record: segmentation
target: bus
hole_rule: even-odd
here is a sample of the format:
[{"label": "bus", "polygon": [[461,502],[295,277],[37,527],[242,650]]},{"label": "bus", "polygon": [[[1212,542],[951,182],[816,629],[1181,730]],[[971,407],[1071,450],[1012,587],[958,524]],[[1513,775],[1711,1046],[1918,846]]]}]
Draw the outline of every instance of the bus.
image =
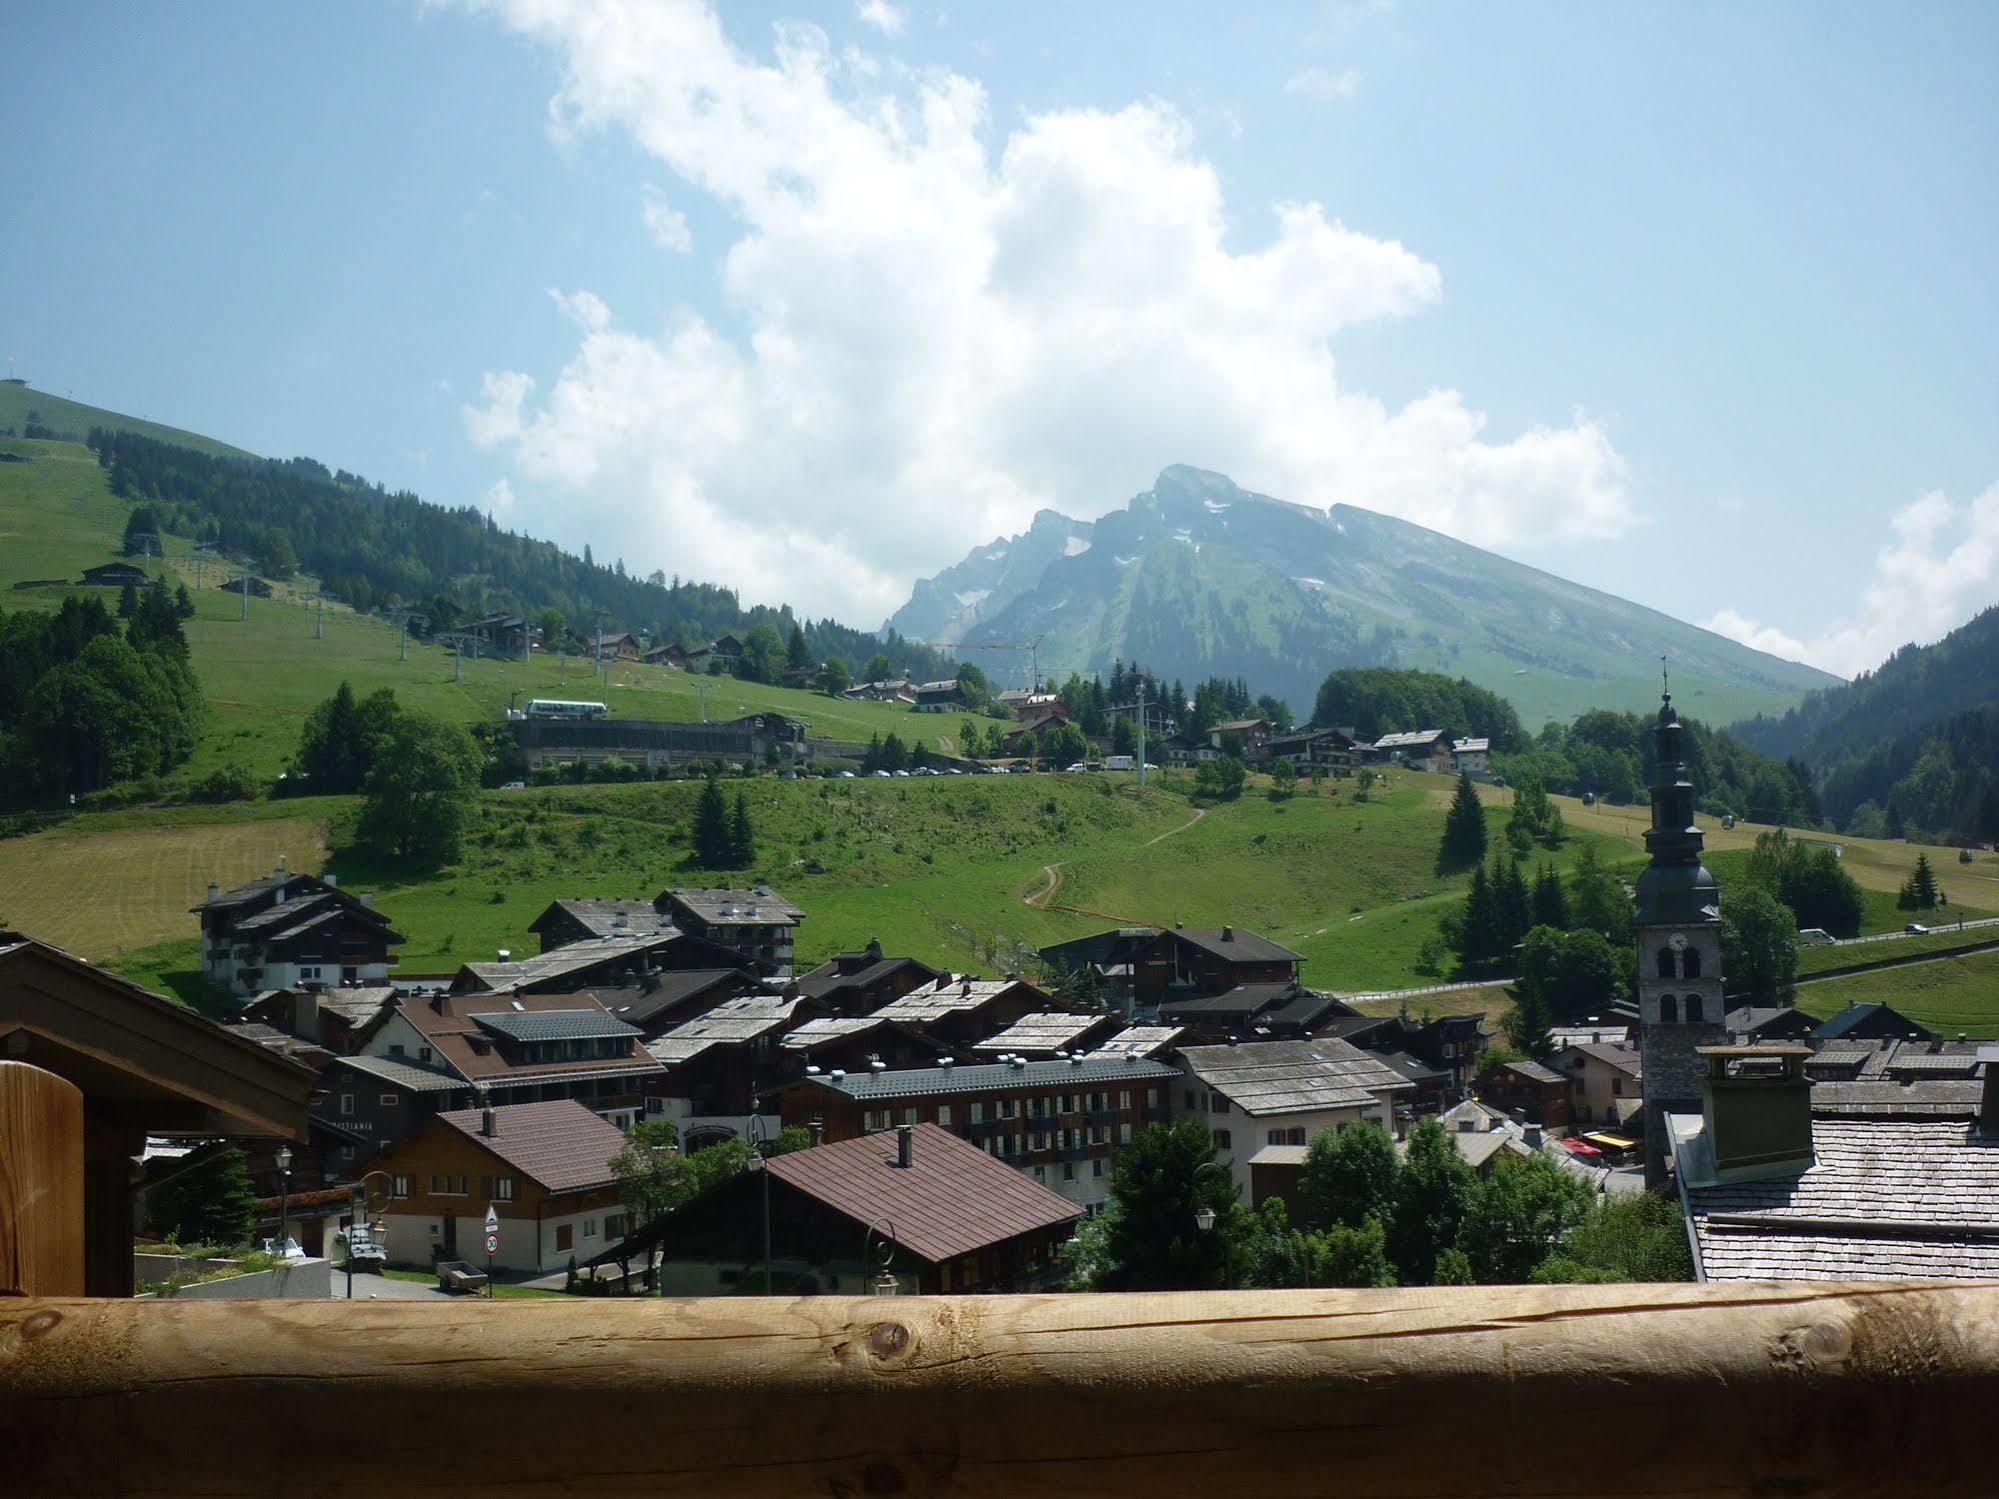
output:
[{"label": "bus", "polygon": [[524,715],[528,718],[572,720],[595,720],[608,716],[608,708],[603,702],[536,699],[527,704]]}]

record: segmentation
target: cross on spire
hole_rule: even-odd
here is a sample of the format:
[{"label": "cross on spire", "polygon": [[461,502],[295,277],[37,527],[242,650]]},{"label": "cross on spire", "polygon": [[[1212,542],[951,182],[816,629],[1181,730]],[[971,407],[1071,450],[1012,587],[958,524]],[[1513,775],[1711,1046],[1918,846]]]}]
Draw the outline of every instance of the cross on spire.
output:
[{"label": "cross on spire", "polygon": [[1670,687],[1667,657],[1663,652],[1661,656],[1662,684],[1662,700],[1670,704]]}]

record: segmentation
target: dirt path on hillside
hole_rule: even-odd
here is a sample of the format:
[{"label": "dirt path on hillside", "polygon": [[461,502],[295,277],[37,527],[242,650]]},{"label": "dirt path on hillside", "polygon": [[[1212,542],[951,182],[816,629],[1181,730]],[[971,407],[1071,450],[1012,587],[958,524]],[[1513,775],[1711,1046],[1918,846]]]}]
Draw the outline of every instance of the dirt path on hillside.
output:
[{"label": "dirt path on hillside", "polygon": [[1150,847],[1173,835],[1191,828],[1200,822],[1206,815],[1206,808],[1196,808],[1187,822],[1166,831],[1148,840],[1142,847]]},{"label": "dirt path on hillside", "polygon": [[1023,894],[1021,898],[1026,905],[1045,910],[1048,900],[1060,889],[1062,878],[1060,873],[1061,861],[1043,866],[1042,872],[1047,884],[1041,889]]}]

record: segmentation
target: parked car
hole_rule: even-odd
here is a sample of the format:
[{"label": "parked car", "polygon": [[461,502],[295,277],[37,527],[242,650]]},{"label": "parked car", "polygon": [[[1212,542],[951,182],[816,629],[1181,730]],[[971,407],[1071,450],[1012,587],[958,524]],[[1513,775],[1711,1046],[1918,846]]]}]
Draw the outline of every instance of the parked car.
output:
[{"label": "parked car", "polygon": [[1092,767],[1089,762],[1080,761],[1072,763],[1065,767],[1065,773],[1088,772]]},{"label": "parked car", "polygon": [[1921,922],[1910,922],[1904,928],[1905,934],[1918,935],[1929,934],[1930,928]]},{"label": "parked car", "polygon": [[886,769],[878,769],[871,774],[877,778],[890,778],[891,772]]},{"label": "parked car", "polygon": [[995,765],[982,768],[985,773],[989,774],[1002,775],[1008,773],[1007,767],[1003,766]]},{"label": "parked car", "polygon": [[838,774],[837,778],[845,778],[849,779],[856,778],[856,773],[851,770],[840,770]]},{"label": "parked car", "polygon": [[527,783],[522,780],[513,780],[503,784],[500,789],[512,791],[527,789]]}]

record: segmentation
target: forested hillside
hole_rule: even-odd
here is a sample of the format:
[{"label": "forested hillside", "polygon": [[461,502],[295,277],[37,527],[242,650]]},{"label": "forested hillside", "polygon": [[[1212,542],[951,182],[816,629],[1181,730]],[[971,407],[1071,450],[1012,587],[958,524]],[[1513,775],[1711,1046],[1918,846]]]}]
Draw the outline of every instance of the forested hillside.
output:
[{"label": "forested hillside", "polygon": [[949,677],[952,665],[942,653],[827,621],[795,621],[789,608],[745,607],[733,590],[654,572],[645,578],[627,571],[621,557],[600,565],[587,546],[581,560],[548,543],[502,529],[474,507],[450,509],[301,457],[284,461],[224,457],[98,425],[89,431],[89,444],[109,474],[113,495],[149,505],[160,529],[250,560],[260,571],[281,581],[300,569],[312,573],[325,593],[365,612],[396,604],[422,609],[439,629],[489,610],[560,614],[559,625],[587,638],[601,619],[606,629],[648,630],[656,640],[694,645],[725,632],[744,634],[764,623],[786,636],[800,623],[814,662],[837,655],[855,672],[878,652],[886,654],[893,669],[923,678]]},{"label": "forested hillside", "polygon": [[1848,683],[1812,694],[1781,718],[1760,716],[1736,726],[1735,732],[1750,746],[1810,763],[1825,811],[1841,828],[1868,837],[1920,832],[1967,842],[1999,840],[1999,607],[1985,611],[1932,646],[1905,646],[1879,668]]}]

